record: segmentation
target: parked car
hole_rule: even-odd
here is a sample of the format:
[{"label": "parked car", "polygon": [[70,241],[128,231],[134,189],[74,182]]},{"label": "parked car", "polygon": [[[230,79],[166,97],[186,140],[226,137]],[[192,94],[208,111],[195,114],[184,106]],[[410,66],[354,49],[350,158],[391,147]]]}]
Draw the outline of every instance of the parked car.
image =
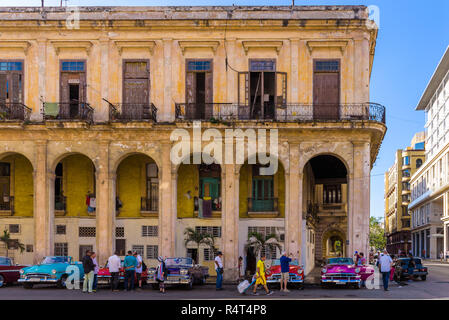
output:
[{"label": "parked car", "polygon": [[[105,267],[100,268],[97,277],[98,281],[98,285],[110,285],[111,283],[111,275],[109,271],[108,264],[106,263]],[[123,264],[124,266],[124,262],[122,259],[121,263],[121,267],[119,271],[119,283],[124,283],[124,269]],[[142,271],[141,279],[143,284],[147,282],[148,270],[144,270],[146,271]],[[135,277],[135,283],[137,283],[137,277]]]},{"label": "parked car", "polygon": [[70,274],[67,270],[67,267],[74,266],[79,269],[80,281],[84,278],[84,271],[82,263],[73,261],[71,256],[46,256],[40,264],[24,268],[20,270],[20,279],[17,281],[22,284],[24,288],[31,289],[36,284],[56,284],[59,288],[64,288],[66,284],[65,282]]},{"label": "parked car", "polygon": [[336,285],[348,285],[352,286],[356,288],[360,288],[361,284],[361,274],[362,268],[359,266],[355,266],[352,258],[327,258],[325,262],[321,271],[321,284],[323,288],[331,284]]},{"label": "parked car", "polygon": [[13,283],[17,281],[20,277],[20,269],[21,269],[27,266],[23,265],[14,265],[12,259],[8,257],[6,257],[0,256],[0,288],[5,285]]},{"label": "parked car", "polygon": [[[289,277],[288,284],[292,284],[296,285],[303,290],[304,275],[304,271],[302,266],[300,266],[298,260],[291,260],[289,267]],[[268,268],[266,270],[266,278],[268,284],[280,283],[281,279],[281,270],[280,259],[273,259],[267,263]]]},{"label": "parked car", "polygon": [[[183,285],[190,289],[192,288],[194,283],[200,283],[204,284],[206,280],[209,275],[208,268],[200,265],[194,265],[192,258],[184,257],[177,257],[173,258],[167,258],[165,262],[167,273],[165,280],[165,284],[178,285]],[[150,283],[154,289],[158,288],[158,284],[156,280],[156,268],[150,268],[148,271],[148,283]]]},{"label": "parked car", "polygon": [[[408,266],[411,258],[399,258],[395,265],[394,276],[393,276],[395,281],[399,281],[406,280],[410,279],[410,275],[408,272]],[[422,260],[419,258],[413,258],[415,263],[412,279],[416,279],[419,277],[424,281],[426,280],[428,273],[428,269],[422,265]]]}]

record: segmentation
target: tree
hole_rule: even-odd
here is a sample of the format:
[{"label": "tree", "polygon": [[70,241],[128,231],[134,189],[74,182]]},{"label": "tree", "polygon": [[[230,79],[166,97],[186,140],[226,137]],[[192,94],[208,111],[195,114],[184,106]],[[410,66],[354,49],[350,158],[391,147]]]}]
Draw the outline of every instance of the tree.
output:
[{"label": "tree", "polygon": [[15,239],[11,239],[10,234],[8,230],[4,230],[3,234],[0,238],[0,241],[4,243],[6,248],[6,255],[8,258],[8,251],[12,249],[12,250],[19,249],[21,253],[25,250],[25,248],[24,244]]},{"label": "tree", "polygon": [[258,257],[261,253],[264,248],[267,250],[279,249],[280,252],[283,249],[279,242],[279,240],[276,234],[270,234],[264,237],[261,233],[256,232],[252,232],[248,234],[248,240],[246,244],[246,248],[252,248],[255,256]]},{"label": "tree", "polygon": [[384,229],[382,225],[382,218],[370,217],[370,233],[369,237],[370,247],[374,247],[377,251],[382,250],[386,247],[386,239],[384,233]]},{"label": "tree", "polygon": [[208,233],[199,232],[194,229],[190,227],[189,227],[187,228],[186,228],[184,233],[186,236],[185,240],[185,244],[186,248],[189,243],[193,243],[196,244],[197,250],[197,252],[199,252],[199,248],[202,244],[207,246],[208,247],[212,250],[214,250],[214,236]]}]

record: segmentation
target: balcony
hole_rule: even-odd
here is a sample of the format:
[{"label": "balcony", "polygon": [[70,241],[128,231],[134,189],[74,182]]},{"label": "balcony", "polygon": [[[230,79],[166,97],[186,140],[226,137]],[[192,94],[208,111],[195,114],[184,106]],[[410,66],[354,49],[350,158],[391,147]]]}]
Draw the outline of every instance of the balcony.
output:
[{"label": "balcony", "polygon": [[314,104],[287,104],[274,107],[272,105],[273,112],[265,112],[265,118],[261,119],[256,116],[251,116],[251,111],[250,106],[233,103],[175,103],[175,116],[176,120],[195,120],[218,121],[243,120],[263,120],[283,122],[331,121],[356,121],[360,120],[381,122],[385,124],[385,107],[379,104],[373,103],[349,104]]},{"label": "balcony", "polygon": [[66,210],[67,198],[68,197],[64,196],[60,195],[61,196],[55,196],[54,212],[55,216],[65,216],[67,212]]},{"label": "balcony", "polygon": [[45,120],[73,121],[85,121],[91,123],[93,122],[93,114],[94,110],[88,103],[84,102],[72,101],[74,102],[65,102],[61,103],[45,102],[43,105],[43,115]]},{"label": "balcony", "polygon": [[140,212],[141,216],[146,217],[158,217],[158,199],[151,199],[143,197],[141,197],[141,208]]},{"label": "balcony", "polygon": [[252,218],[275,218],[279,216],[278,205],[278,198],[260,199],[248,198],[248,216]]},{"label": "balcony", "polygon": [[344,203],[323,203],[318,206],[318,215],[321,216],[346,216],[346,204]]},{"label": "balcony", "polygon": [[0,121],[15,120],[24,121],[28,121],[30,118],[31,112],[32,110],[23,104],[21,103],[12,103],[0,102]]},{"label": "balcony", "polygon": [[142,121],[152,121],[157,122],[157,109],[153,103],[117,103],[113,104],[108,101],[109,107],[109,117],[110,121],[117,122]]},{"label": "balcony", "polygon": [[0,216],[13,216],[14,214],[14,196],[3,196],[3,203],[0,203]]}]

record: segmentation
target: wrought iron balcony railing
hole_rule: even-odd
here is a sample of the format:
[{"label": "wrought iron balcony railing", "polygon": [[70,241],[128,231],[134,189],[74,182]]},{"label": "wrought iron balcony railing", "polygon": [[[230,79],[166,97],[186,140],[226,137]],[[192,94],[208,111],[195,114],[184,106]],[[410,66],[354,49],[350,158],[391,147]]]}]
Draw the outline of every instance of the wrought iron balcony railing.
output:
[{"label": "wrought iron balcony railing", "polygon": [[82,121],[93,122],[93,115],[94,109],[86,102],[71,101],[73,102],[43,102],[43,114],[45,120],[51,120],[74,121]]},{"label": "wrought iron balcony railing", "polygon": [[117,103],[113,104],[108,101],[109,107],[109,117],[110,121],[124,121],[122,122],[131,121],[142,121],[151,120],[157,123],[157,109],[153,103]]},{"label": "wrought iron balcony railing", "polygon": [[[0,211],[4,211],[3,213],[7,212],[6,215],[13,215],[14,213],[14,196],[8,196],[6,202],[4,199],[3,203],[0,203]],[[0,215],[2,215],[1,212]]]},{"label": "wrought iron balcony railing", "polygon": [[59,215],[65,215],[66,213],[67,196],[59,195],[59,196],[55,196],[55,205],[54,203],[55,215],[61,216]]},{"label": "wrought iron balcony railing", "polygon": [[32,110],[23,104],[22,103],[6,102],[0,102],[0,121],[7,120],[17,120],[28,121],[30,118],[31,112]]},{"label": "wrought iron balcony railing", "polygon": [[153,199],[149,198],[141,197],[141,211],[158,211],[158,199]]},{"label": "wrought iron balcony railing", "polygon": [[[269,120],[283,122],[324,121],[354,121],[358,120],[375,121],[385,123],[386,119],[386,111],[384,106],[376,103],[361,103],[357,104],[286,104],[279,106],[272,106],[273,112],[265,112],[264,120]],[[241,120],[263,120],[252,115],[251,109],[249,106],[232,103],[175,103],[175,116],[176,120],[195,120],[218,121]]]},{"label": "wrought iron balcony railing", "polygon": [[262,199],[248,198],[248,212],[274,212],[278,211],[278,198],[270,198]]}]

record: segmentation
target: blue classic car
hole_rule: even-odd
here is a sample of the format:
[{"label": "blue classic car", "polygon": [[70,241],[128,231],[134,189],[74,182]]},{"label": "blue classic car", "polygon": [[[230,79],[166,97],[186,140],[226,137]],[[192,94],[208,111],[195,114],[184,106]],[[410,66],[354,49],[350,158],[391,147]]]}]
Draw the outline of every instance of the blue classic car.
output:
[{"label": "blue classic car", "polygon": [[[194,279],[194,267],[192,258],[184,257],[177,258],[167,258],[165,261],[167,272],[164,282],[165,284],[176,285],[184,285],[191,289],[193,285]],[[148,283],[152,284],[153,288],[157,288],[157,282],[155,276],[156,269],[152,268],[148,270]]]},{"label": "blue classic car", "polygon": [[20,270],[20,278],[18,282],[23,284],[24,288],[28,289],[32,288],[34,284],[55,284],[62,289],[66,286],[66,281],[70,274],[74,272],[73,268],[78,268],[79,272],[79,280],[83,279],[84,273],[82,263],[73,261],[72,257],[62,256],[49,256],[44,258],[40,264],[24,268]]}]

